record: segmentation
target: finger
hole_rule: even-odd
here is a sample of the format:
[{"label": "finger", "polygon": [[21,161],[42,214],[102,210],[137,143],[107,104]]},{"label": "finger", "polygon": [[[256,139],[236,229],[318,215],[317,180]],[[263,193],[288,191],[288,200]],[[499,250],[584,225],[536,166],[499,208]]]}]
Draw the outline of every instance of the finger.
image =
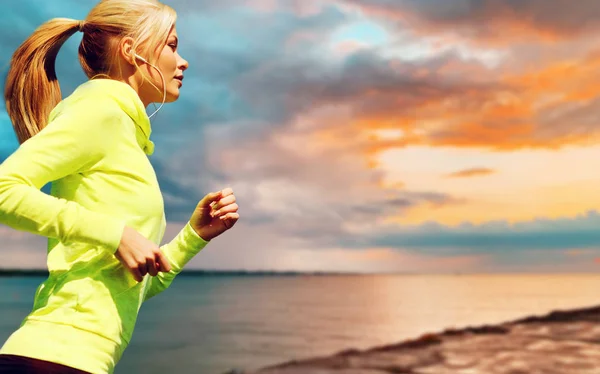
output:
[{"label": "finger", "polygon": [[146,264],[147,270],[148,268],[148,273],[153,277],[157,275],[158,271],[156,264],[155,258],[148,258]]},{"label": "finger", "polygon": [[221,198],[221,191],[217,191],[219,192],[213,192],[209,193],[203,197],[201,201],[198,203],[198,207],[205,208],[209,208],[213,202],[218,201],[219,198]]},{"label": "finger", "polygon": [[158,264],[159,262],[160,267],[160,271],[165,272],[170,272],[171,270],[171,266],[167,258],[161,250],[156,251],[156,260]]},{"label": "finger", "polygon": [[225,215],[229,213],[233,213],[237,212],[239,208],[237,204],[236,203],[232,203],[234,204],[227,205],[215,212],[214,211],[214,216],[221,216]]},{"label": "finger", "polygon": [[232,204],[236,202],[236,197],[233,195],[229,195],[229,196],[222,198],[217,202],[212,205],[212,210],[216,211],[220,210],[223,207]]},{"label": "finger", "polygon": [[138,268],[131,268],[130,271],[134,278],[137,282],[141,282],[143,280],[143,276],[140,273]]},{"label": "finger", "polygon": [[219,217],[223,222],[225,226],[229,229],[229,228],[233,227],[238,220],[239,218],[239,214],[237,213],[229,213],[220,217]]},{"label": "finger", "polygon": [[220,217],[219,218],[223,220],[238,220],[239,218],[239,213],[235,212],[231,212],[233,213],[228,213]]},{"label": "finger", "polygon": [[222,197],[226,197],[232,195],[233,195],[233,191],[232,188],[228,187],[229,188],[226,188],[221,191],[222,193]]},{"label": "finger", "polygon": [[144,277],[148,272],[147,264],[145,263],[141,263],[143,264],[139,264],[137,268],[142,277]]}]

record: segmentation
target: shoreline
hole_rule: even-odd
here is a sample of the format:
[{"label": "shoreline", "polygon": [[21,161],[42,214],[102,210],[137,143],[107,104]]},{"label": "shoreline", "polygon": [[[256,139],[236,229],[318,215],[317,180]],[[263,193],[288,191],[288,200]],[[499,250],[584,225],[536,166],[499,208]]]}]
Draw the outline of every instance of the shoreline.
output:
[{"label": "shoreline", "polygon": [[[450,277],[473,276],[553,276],[557,275],[564,276],[600,276],[597,272],[490,272],[449,272],[445,273],[409,272],[345,272],[326,271],[262,270],[228,269],[230,270],[210,269],[188,269],[181,272],[178,276],[439,276]],[[0,268],[0,278],[5,277],[34,277],[49,276],[48,269]]]},{"label": "shoreline", "polygon": [[600,373],[600,305],[567,310],[556,310],[543,315],[534,315],[498,324],[489,324],[458,329],[448,329],[434,333],[426,333],[416,338],[363,350],[347,349],[332,355],[284,362],[252,371],[232,370],[223,374],[389,374],[393,373],[420,374],[454,373],[487,374],[525,374],[529,373],[578,374]]}]

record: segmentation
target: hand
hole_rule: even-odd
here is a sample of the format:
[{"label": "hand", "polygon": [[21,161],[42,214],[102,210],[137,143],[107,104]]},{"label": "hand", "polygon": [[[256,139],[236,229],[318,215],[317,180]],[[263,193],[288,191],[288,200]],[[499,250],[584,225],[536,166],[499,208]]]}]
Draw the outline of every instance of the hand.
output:
[{"label": "hand", "polygon": [[166,257],[157,245],[143,236],[134,229],[126,226],[123,233],[120,244],[114,256],[124,265],[139,283],[147,273],[155,277],[159,272],[167,272],[171,271],[171,267]]},{"label": "hand", "polygon": [[227,188],[221,191],[207,194],[198,204],[193,213],[190,219],[190,224],[197,234],[203,239],[208,241],[221,234],[232,227],[239,220],[238,207],[235,197],[231,188]]}]

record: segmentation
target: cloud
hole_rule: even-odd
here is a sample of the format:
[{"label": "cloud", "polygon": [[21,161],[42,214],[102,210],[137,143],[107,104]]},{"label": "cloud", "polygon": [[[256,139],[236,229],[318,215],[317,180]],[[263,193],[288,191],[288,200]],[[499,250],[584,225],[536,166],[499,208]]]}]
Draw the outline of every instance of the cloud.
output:
[{"label": "cloud", "polygon": [[543,218],[511,224],[503,221],[494,221],[476,225],[466,222],[453,227],[443,225],[433,222],[411,227],[407,226],[402,227],[391,226],[386,229],[381,228],[369,235],[363,235],[361,239],[349,238],[343,240],[343,245],[350,247],[354,245],[403,249],[409,249],[423,253],[459,253],[464,254],[509,252],[514,254],[524,250],[555,251],[590,249],[599,249],[600,235],[596,229],[600,221],[600,214],[596,211],[591,211],[574,218],[564,218],[552,220]]},{"label": "cloud", "polygon": [[[276,225],[255,225],[242,220],[240,226],[214,241],[190,263],[190,267],[222,269],[233,268],[314,271],[393,272],[506,272],[515,271],[572,272],[597,270],[596,258],[600,257],[600,249],[595,229],[600,221],[600,213],[590,212],[575,218],[550,220],[539,219],[512,225],[502,222],[491,222],[480,225],[465,224],[453,227],[431,223],[406,227],[390,226],[389,231],[375,230],[373,234],[356,236],[346,233],[345,240],[327,244],[308,235],[297,237],[281,234]],[[174,236],[179,227],[171,224],[166,237]]]},{"label": "cloud", "polygon": [[453,178],[459,178],[470,177],[488,175],[497,172],[493,170],[488,168],[469,168],[471,169],[467,169],[451,173],[447,175],[448,177]]},{"label": "cloud", "polygon": [[364,153],[377,153],[388,149],[420,144],[439,146],[482,147],[499,150],[513,150],[523,148],[558,148],[572,144],[586,145],[597,141],[597,83],[592,72],[598,64],[596,56],[593,52],[570,61],[545,62],[547,67],[528,70],[514,68],[512,57],[523,64],[530,62],[513,53],[496,67],[487,66],[485,62],[465,59],[457,49],[430,55],[411,61],[403,61],[400,57],[383,55],[386,47],[360,48],[337,62],[298,58],[293,54],[267,61],[231,82],[240,100],[247,104],[266,126],[255,131],[268,131],[273,126],[282,126],[314,108],[336,106],[349,108],[351,127],[340,121],[322,123],[315,130],[325,135],[341,137],[360,136],[367,131],[390,129],[401,129],[405,134],[394,139],[371,139],[362,145]]},{"label": "cloud", "polygon": [[449,32],[474,40],[484,40],[489,43],[519,42],[528,37],[533,37],[541,41],[554,41],[566,38],[573,38],[585,33],[589,33],[599,30],[595,20],[600,14],[600,5],[594,0],[578,1],[576,7],[569,0],[554,0],[551,4],[544,0],[402,0],[395,1],[376,0],[345,0],[345,2],[360,7],[363,11],[399,22],[404,26],[409,26],[424,32]]},{"label": "cloud", "polygon": [[[334,242],[350,230],[367,230],[372,225],[376,225],[417,205],[426,204],[437,206],[465,203],[461,199],[433,190],[416,191],[382,187],[381,182],[383,175],[381,171],[369,168],[363,154],[352,150],[360,148],[361,139],[345,138],[338,142],[322,141],[309,129],[313,124],[324,123],[324,118],[335,117],[343,121],[344,110],[333,106],[319,108],[298,118],[288,126],[274,129],[268,134],[263,134],[259,137],[248,137],[245,142],[225,138],[232,130],[222,125],[208,128],[204,136],[207,140],[206,151],[210,168],[204,177],[209,177],[211,189],[230,184],[236,192],[244,214],[256,225],[267,224],[282,235],[297,237],[309,237],[316,243],[326,244]],[[184,163],[194,154],[192,149],[179,151],[174,157]],[[189,170],[192,176],[201,173]]]}]

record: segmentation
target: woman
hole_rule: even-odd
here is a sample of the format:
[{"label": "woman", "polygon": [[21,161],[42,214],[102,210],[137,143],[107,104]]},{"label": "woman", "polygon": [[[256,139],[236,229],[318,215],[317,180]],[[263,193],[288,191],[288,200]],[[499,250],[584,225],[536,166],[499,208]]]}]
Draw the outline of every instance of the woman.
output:
[{"label": "woman", "polygon": [[[162,195],[148,157],[153,151],[150,122],[145,108],[151,103],[176,101],[188,63],[177,52],[176,14],[171,8],[153,0],[103,0],[92,9],[85,21],[54,19],[41,26],[15,51],[6,82],[6,106],[21,146],[0,165],[0,222],[16,229],[47,236],[49,278],[37,288],[32,311],[0,349],[0,373],[112,373],[130,340],[141,304],[167,288],[186,263],[212,239],[233,226],[239,218],[234,193],[228,188],[205,196],[194,210],[188,223],[170,243],[159,247],[166,227]],[[56,55],[62,44],[77,31],[84,32],[79,51],[80,62],[89,80],[62,101],[54,67]],[[39,188],[52,181],[51,196],[42,193]]]}]

